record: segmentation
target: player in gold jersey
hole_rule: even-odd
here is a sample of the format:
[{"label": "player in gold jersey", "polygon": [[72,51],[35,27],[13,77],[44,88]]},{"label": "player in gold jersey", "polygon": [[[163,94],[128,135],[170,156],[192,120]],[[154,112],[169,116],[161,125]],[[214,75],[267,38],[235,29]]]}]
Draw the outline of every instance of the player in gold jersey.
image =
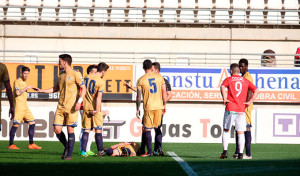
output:
[{"label": "player in gold jersey", "polygon": [[[84,98],[86,93],[86,89],[81,73],[72,69],[71,67],[72,61],[72,57],[67,54],[63,54],[59,56],[59,68],[63,70],[63,73],[59,75],[56,85],[52,88],[45,90],[39,90],[39,92],[47,93],[51,93],[59,91],[60,93],[59,101],[55,115],[54,124],[53,124],[56,135],[59,140],[64,146],[65,148],[61,158],[65,160],[71,160],[75,141],[74,129],[77,125],[78,117],[78,111]],[[62,126],[67,126],[68,136],[68,142],[66,139],[65,135],[62,131]],[[79,88],[83,89],[82,90],[78,99]]]},{"label": "player in gold jersey", "polygon": [[[252,124],[251,115],[253,108],[253,104],[252,102],[245,110],[245,111],[247,126],[245,133],[244,131],[245,137],[245,142],[246,156],[244,153],[243,159],[252,159],[251,152],[251,141],[252,139],[251,134],[251,130]],[[245,78],[248,80],[252,83],[253,83],[253,79],[248,70],[248,60],[243,58],[244,59],[240,59],[239,63],[240,73],[242,74],[243,78]],[[237,153],[239,150],[238,142],[236,139],[236,151],[234,155],[233,154],[233,158],[235,158],[237,157]],[[252,96],[252,92],[250,91],[248,91],[247,100],[248,101]]]},{"label": "player in gold jersey", "polygon": [[98,156],[99,157],[103,155],[103,141],[102,134],[103,122],[102,107],[101,103],[102,99],[102,95],[104,91],[105,86],[105,82],[102,78],[106,73],[109,67],[108,65],[104,63],[100,63],[97,68],[97,73],[93,74],[90,74],[85,77],[85,83],[87,90],[83,103],[83,109],[82,128],[84,131],[82,135],[82,147],[81,156],[87,156],[86,151],[87,143],[89,136],[89,132],[93,129],[95,129],[95,139],[98,151],[97,157]]},{"label": "player in gold jersey", "polygon": [[140,154],[140,145],[138,143],[132,142],[123,142],[125,143],[121,143],[111,146],[110,148],[106,148],[104,149],[105,155],[110,156],[115,156],[128,157],[139,156]]},{"label": "player in gold jersey", "polygon": [[29,76],[30,70],[29,68],[24,66],[21,71],[21,77],[17,79],[14,83],[14,93],[15,115],[13,125],[11,128],[10,132],[10,136],[9,149],[19,149],[14,143],[14,139],[16,131],[19,126],[22,122],[25,122],[29,124],[28,134],[29,136],[29,143],[28,148],[31,149],[42,149],[42,148],[36,145],[33,141],[33,139],[35,131],[35,121],[33,116],[27,104],[27,90],[30,89],[34,89],[32,85],[28,86],[27,85],[26,80],[27,80]]},{"label": "player in gold jersey", "polygon": [[[9,76],[7,68],[3,63],[0,63],[0,82],[1,84],[4,83],[6,90],[7,95],[9,102],[10,105],[9,114],[12,120],[14,118],[15,110],[13,101],[13,97],[12,88],[11,88]],[[1,101],[2,89],[0,89],[0,132],[1,130]]]},{"label": "player in gold jersey", "polygon": [[144,140],[148,150],[148,154],[142,156],[152,156],[152,143],[151,130],[154,128],[158,128],[161,122],[161,117],[166,111],[166,106],[167,96],[165,83],[164,78],[160,75],[152,72],[151,68],[153,63],[149,60],[145,60],[143,63],[143,69],[145,70],[145,74],[137,81],[137,95],[136,102],[137,108],[136,117],[139,118],[140,114],[141,95],[143,95],[144,116],[143,117],[143,132],[145,136],[142,140]]}]

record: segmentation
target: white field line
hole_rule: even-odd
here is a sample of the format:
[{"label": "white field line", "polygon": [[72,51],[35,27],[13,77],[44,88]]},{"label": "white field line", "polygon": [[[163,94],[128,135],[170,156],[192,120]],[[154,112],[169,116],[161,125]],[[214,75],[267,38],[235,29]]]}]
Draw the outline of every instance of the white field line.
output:
[{"label": "white field line", "polygon": [[192,176],[197,176],[197,175],[193,170],[188,164],[188,163],[183,160],[183,159],[179,157],[173,152],[167,152],[169,156],[170,156],[180,164],[180,165],[187,174],[187,175]]}]

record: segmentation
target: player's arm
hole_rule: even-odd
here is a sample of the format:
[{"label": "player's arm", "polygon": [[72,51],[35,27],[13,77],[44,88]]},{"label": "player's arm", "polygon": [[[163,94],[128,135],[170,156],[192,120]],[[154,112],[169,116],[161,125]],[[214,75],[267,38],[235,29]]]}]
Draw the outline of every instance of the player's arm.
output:
[{"label": "player's arm", "polygon": [[59,90],[59,86],[58,81],[55,86],[51,88],[47,89],[43,89],[35,88],[33,89],[41,93],[52,93],[60,91]]},{"label": "player's arm", "polygon": [[81,104],[82,103],[84,98],[86,94],[86,86],[81,74],[81,73],[76,71],[75,74],[75,83],[80,87],[81,91],[79,96],[80,96],[77,102],[75,107],[75,111],[80,110]]},{"label": "player's arm", "polygon": [[228,96],[226,92],[226,88],[223,84],[221,87],[221,91],[220,89],[223,100],[224,105],[227,105],[225,104],[231,102],[228,100],[227,99]]},{"label": "player's arm", "polygon": [[139,120],[140,112],[141,98],[142,90],[141,89],[137,89],[136,105],[137,110],[136,115],[136,116]]},{"label": "player's arm", "polygon": [[162,93],[163,103],[164,107],[163,114],[166,113],[166,109],[167,97],[166,84],[163,84],[162,87]]},{"label": "player's arm", "polygon": [[126,83],[122,84],[135,92],[137,92],[137,87],[135,87],[131,85],[128,83]]},{"label": "player's arm", "polygon": [[10,106],[9,112],[11,120],[12,119],[13,119],[15,114],[15,110],[13,100],[13,95],[12,90],[9,79],[8,81],[4,82],[4,83],[6,90],[6,91],[8,98]]},{"label": "player's arm", "polygon": [[253,94],[250,100],[248,102],[244,103],[249,106],[249,105],[253,103],[253,101],[257,98],[259,91],[260,90],[256,89]]},{"label": "player's arm", "polygon": [[102,100],[102,96],[103,92],[102,91],[98,91],[96,102],[96,110],[93,111],[93,115],[98,114],[96,113],[100,112],[101,104]]},{"label": "player's arm", "polygon": [[31,86],[28,86],[22,89],[16,89],[15,92],[16,90],[16,95],[19,96],[23,94],[25,91],[26,93],[28,89],[32,89],[34,87],[30,85]]},{"label": "player's arm", "polygon": [[81,104],[82,103],[84,98],[86,94],[86,87],[84,83],[80,85],[81,90],[80,95],[80,96],[77,103],[76,104],[75,111],[80,110]]}]

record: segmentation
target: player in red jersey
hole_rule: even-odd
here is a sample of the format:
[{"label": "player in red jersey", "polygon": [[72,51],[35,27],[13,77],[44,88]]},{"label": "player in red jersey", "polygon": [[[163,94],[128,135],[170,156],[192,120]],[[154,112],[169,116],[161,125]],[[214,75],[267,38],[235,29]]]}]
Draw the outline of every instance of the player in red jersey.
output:
[{"label": "player in red jersey", "polygon": [[[224,129],[222,138],[223,148],[223,152],[220,157],[221,160],[228,157],[227,153],[229,136],[229,131],[232,125],[235,124],[238,135],[238,142],[240,151],[239,152],[238,159],[243,159],[243,153],[245,142],[244,131],[246,131],[246,125],[245,108],[251,104],[258,95],[258,89],[248,80],[244,78],[239,75],[240,70],[238,64],[235,63],[230,65],[230,69],[231,77],[226,78],[223,82],[221,86],[221,92],[223,99],[224,105],[226,105],[226,108],[224,116],[223,127]],[[246,102],[248,92],[249,89],[253,94],[250,100]],[[226,88],[228,89],[228,93],[226,93]]]}]

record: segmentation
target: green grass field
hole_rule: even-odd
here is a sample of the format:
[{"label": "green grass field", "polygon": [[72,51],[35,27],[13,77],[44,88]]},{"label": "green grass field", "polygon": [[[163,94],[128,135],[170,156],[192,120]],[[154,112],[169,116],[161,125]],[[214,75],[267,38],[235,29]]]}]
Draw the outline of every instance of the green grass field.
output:
[{"label": "green grass field", "polygon": [[[16,141],[16,145],[22,150],[7,150],[8,141],[0,141],[0,176],[27,175],[36,175],[45,176],[50,175],[54,176],[59,175],[98,175],[157,175],[187,175],[178,163],[173,158],[168,156],[162,157],[148,157],[144,158],[140,157],[123,158],[119,157],[111,157],[105,156],[100,158],[94,157],[83,158],[78,155],[79,149],[79,143],[76,143],[73,155],[73,160],[69,161],[65,161],[60,159],[63,148],[59,142],[35,142],[44,148],[41,150],[31,150],[27,149],[28,142]],[[236,160],[231,158],[223,160],[218,159],[222,149],[222,144],[191,144],[165,143],[163,146],[165,152],[169,151],[173,151],[181,158],[186,161],[196,174],[201,175],[295,175],[299,175],[300,171],[300,145],[263,144],[252,144],[252,152],[253,160]],[[234,149],[234,145],[230,143],[229,150],[229,154],[233,154]],[[96,146],[93,142],[91,150],[96,151]],[[104,143],[104,146],[109,146],[116,143]]]}]

